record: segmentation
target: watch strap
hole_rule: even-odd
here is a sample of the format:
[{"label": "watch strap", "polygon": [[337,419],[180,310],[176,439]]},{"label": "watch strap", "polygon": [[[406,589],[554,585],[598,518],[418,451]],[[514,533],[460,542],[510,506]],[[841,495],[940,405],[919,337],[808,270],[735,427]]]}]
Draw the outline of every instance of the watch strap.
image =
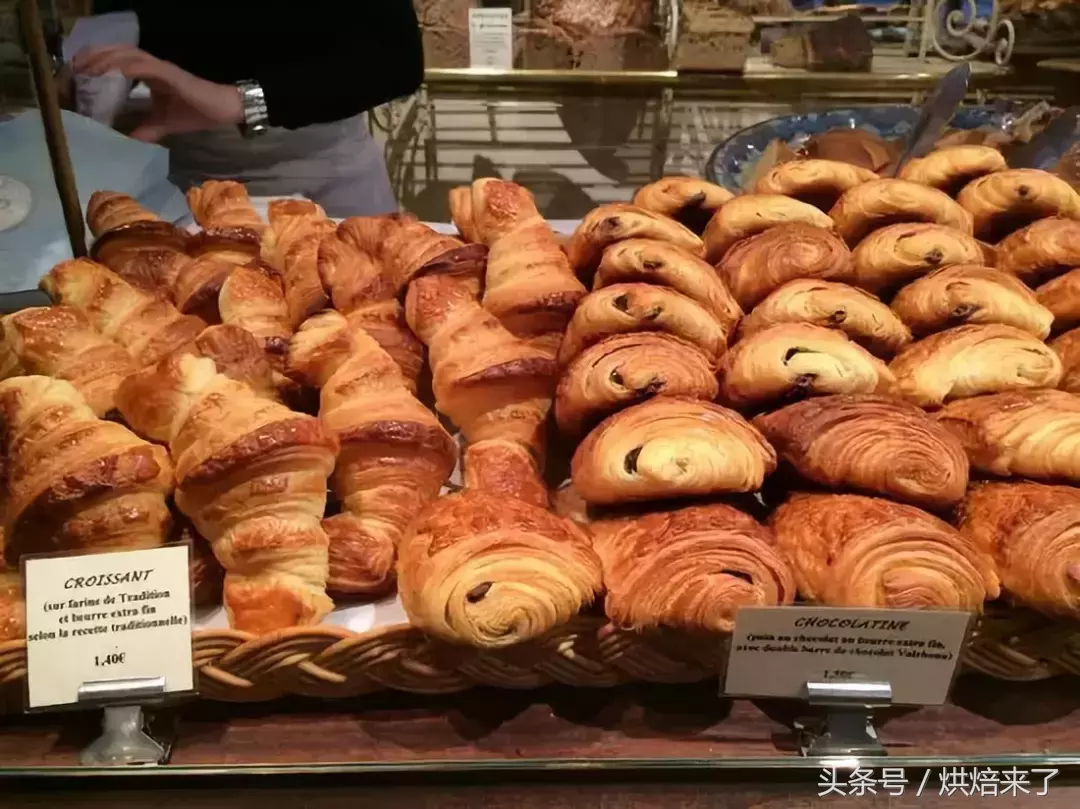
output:
[{"label": "watch strap", "polygon": [[255,137],[266,132],[269,126],[267,107],[263,87],[253,80],[244,80],[235,83],[241,95],[244,117],[244,122],[241,126],[241,131],[245,137]]}]

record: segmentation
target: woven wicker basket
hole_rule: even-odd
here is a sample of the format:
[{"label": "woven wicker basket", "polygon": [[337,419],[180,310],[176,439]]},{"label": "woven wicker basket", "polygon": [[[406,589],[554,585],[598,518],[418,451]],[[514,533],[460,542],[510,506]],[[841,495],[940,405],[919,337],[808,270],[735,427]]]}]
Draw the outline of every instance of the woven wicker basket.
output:
[{"label": "woven wicker basket", "polygon": [[[644,634],[621,631],[600,617],[583,616],[539,639],[495,652],[449,645],[430,638],[406,624],[387,626],[360,633],[334,626],[301,627],[259,637],[233,630],[197,630],[193,636],[193,654],[200,695],[207,699],[237,702],[267,701],[287,694],[339,699],[386,689],[432,694],[456,692],[480,685],[529,690],[552,682],[581,687],[607,687],[630,681],[665,683],[695,682],[722,674],[725,668],[728,648],[726,636],[698,636],[661,630]],[[1080,675],[1080,623],[1056,621],[1025,610],[1000,610],[985,616],[971,639],[963,662],[967,669],[1008,681],[1034,681],[1064,674]],[[26,672],[26,649],[23,640],[0,644],[0,691],[10,696],[21,694]]]}]

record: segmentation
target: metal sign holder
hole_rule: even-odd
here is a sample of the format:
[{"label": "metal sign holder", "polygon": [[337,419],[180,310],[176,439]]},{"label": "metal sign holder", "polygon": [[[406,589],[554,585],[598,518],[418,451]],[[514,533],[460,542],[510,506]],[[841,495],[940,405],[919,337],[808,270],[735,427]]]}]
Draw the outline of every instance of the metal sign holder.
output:
[{"label": "metal sign holder", "polygon": [[81,752],[78,762],[85,766],[154,765],[168,763],[173,741],[160,742],[147,732],[143,706],[160,700],[166,694],[166,681],[164,677],[146,677],[84,682],[78,689],[79,704],[104,708],[102,723],[102,735]]},{"label": "metal sign holder", "polygon": [[846,680],[841,681],[807,682],[805,686],[807,704],[824,708],[824,716],[812,722],[796,722],[795,729],[799,739],[800,752],[805,756],[879,756],[888,754],[878,737],[873,718],[874,709],[892,705],[892,690],[890,682]]}]

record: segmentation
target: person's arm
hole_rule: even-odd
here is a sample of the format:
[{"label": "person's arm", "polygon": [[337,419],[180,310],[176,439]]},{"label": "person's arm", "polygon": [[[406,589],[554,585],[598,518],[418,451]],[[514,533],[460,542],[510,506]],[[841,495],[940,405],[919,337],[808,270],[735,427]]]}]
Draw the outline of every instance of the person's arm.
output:
[{"label": "person's arm", "polygon": [[134,4],[140,20],[142,49],[209,81],[230,84],[243,79],[255,80],[263,87],[271,125],[292,128],[351,117],[387,101],[416,92],[423,79],[423,57],[421,36],[411,0],[310,0],[303,4],[242,3],[220,0],[216,3],[185,3],[179,13],[174,4],[153,0],[140,0]]}]

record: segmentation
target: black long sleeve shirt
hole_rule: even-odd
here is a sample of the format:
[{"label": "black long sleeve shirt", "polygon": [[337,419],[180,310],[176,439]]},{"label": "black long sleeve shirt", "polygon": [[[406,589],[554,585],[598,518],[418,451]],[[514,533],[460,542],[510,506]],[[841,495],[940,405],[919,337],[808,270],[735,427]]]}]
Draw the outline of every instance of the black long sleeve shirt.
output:
[{"label": "black long sleeve shirt", "polygon": [[310,0],[303,2],[237,2],[233,0],[182,2],[166,0],[130,0],[108,3],[110,12],[121,6],[137,12],[140,28],[140,48],[205,79],[223,84],[252,79],[263,86],[271,125],[292,128],[347,118],[395,98],[414,93],[423,81],[423,53],[419,27],[411,0]]}]

